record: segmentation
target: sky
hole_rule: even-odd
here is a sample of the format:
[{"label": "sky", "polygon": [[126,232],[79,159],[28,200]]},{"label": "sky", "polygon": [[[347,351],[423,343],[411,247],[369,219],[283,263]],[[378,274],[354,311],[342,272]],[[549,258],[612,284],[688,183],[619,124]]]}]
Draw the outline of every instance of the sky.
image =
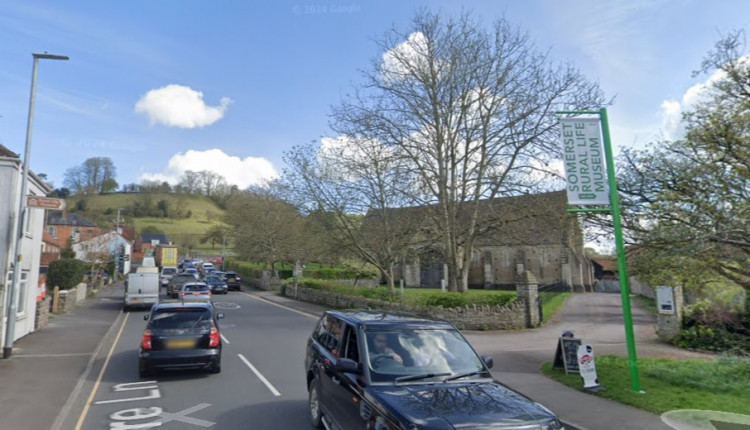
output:
[{"label": "sky", "polygon": [[177,184],[185,170],[212,170],[224,176],[228,183],[245,188],[281,174],[285,166],[284,152],[301,143],[337,137],[329,126],[331,108],[355,86],[363,82],[362,71],[384,56],[375,43],[392,27],[408,35],[412,18],[421,9],[457,16],[464,10],[488,26],[501,17],[527,33],[538,49],[548,52],[551,62],[570,62],[614,100],[608,111],[614,149],[641,147],[660,138],[679,138],[679,115],[694,102],[697,91],[712,76],[692,74],[715,43],[730,31],[750,29],[750,1],[658,0],[426,0],[284,0],[271,2],[178,0],[109,2],[76,0],[57,1],[7,0],[0,2],[0,143],[19,154],[24,154],[31,84],[32,52],[70,56],[69,61],[39,60],[30,161],[32,172],[45,174],[55,187],[63,187],[65,171],[92,157],[110,157],[117,170],[117,181],[122,185],[153,179]]}]

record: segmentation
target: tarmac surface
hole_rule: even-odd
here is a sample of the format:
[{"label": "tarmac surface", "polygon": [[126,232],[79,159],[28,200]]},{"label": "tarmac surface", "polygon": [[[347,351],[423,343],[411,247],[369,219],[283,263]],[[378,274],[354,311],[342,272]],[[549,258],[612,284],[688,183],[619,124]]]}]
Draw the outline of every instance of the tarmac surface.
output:
[{"label": "tarmac surface", "polygon": [[[565,422],[568,429],[668,430],[672,428],[663,423],[659,416],[570,388],[544,376],[538,370],[542,363],[552,361],[559,337],[563,330],[572,330],[584,343],[593,345],[595,355],[610,354],[628,356],[619,294],[603,293],[586,293],[572,296],[557,317],[543,327],[530,330],[480,332],[464,331],[465,335],[480,353],[492,355],[494,360],[493,376],[500,381],[550,408]],[[49,325],[15,342],[12,357],[0,361],[0,412],[2,429],[43,429],[64,430],[60,426],[81,395],[84,386],[93,376],[102,359],[99,353],[108,338],[107,334],[121,316],[123,289],[120,282],[100,290],[96,296],[88,299],[67,314],[51,317]],[[678,349],[658,342],[655,333],[655,318],[634,305],[633,318],[638,357],[699,358],[707,355]],[[249,293],[274,303],[308,313],[318,315],[326,309],[320,306],[281,296],[274,292],[244,290]]]}]

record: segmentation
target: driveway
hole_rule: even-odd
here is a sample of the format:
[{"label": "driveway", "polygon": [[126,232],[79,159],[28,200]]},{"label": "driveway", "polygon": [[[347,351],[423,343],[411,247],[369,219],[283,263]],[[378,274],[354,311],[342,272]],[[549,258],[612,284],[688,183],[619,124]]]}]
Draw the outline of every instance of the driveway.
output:
[{"label": "driveway", "polygon": [[[532,330],[502,331],[485,332],[477,331],[463,331],[480,353],[493,355],[496,365],[496,369],[512,373],[537,373],[542,363],[553,360],[559,336],[564,330],[570,330],[585,344],[592,344],[596,355],[616,355],[627,356],[627,348],[620,293],[584,293],[573,295],[568,299],[560,313],[551,321],[542,327]],[[690,358],[705,357],[710,355],[680,349],[659,342],[656,333],[656,316],[649,314],[633,300],[631,300],[633,327],[636,339],[636,353],[639,358],[648,357]]]}]

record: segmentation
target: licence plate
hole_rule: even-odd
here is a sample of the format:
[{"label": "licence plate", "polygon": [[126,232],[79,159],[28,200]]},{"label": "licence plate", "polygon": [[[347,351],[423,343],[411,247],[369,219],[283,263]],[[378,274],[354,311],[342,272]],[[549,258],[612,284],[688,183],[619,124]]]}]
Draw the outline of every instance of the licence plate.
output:
[{"label": "licence plate", "polygon": [[134,302],[140,302],[141,300],[141,298],[132,298],[131,301]]},{"label": "licence plate", "polygon": [[196,346],[196,341],[192,339],[181,339],[177,340],[170,340],[166,342],[166,347],[170,349],[181,349],[192,348]]}]

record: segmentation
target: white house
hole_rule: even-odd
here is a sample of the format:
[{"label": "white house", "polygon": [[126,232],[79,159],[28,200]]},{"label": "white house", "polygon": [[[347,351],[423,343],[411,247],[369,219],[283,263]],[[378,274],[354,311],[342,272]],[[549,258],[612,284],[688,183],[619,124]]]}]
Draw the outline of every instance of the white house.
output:
[{"label": "white house", "polygon": [[104,234],[73,244],[72,247],[76,254],[76,258],[83,261],[104,263],[113,259],[118,255],[128,256],[123,259],[123,273],[129,273],[130,271],[132,244],[126,239],[115,231],[111,231]]},{"label": "white house", "polygon": [[[8,302],[10,298],[9,289],[11,285],[16,240],[16,234],[12,231],[17,213],[22,180],[22,161],[19,156],[0,144],[0,208],[0,276],[0,302],[3,306],[0,310],[0,340],[5,346]],[[22,257],[20,262],[21,274],[19,285],[15,296],[16,302],[16,315],[10,316],[16,319],[13,341],[35,330],[36,302],[45,290],[40,281],[39,271],[45,213],[45,209],[27,208],[25,219],[25,227],[21,240]],[[52,190],[49,186],[30,171],[27,195],[45,196]]]}]

